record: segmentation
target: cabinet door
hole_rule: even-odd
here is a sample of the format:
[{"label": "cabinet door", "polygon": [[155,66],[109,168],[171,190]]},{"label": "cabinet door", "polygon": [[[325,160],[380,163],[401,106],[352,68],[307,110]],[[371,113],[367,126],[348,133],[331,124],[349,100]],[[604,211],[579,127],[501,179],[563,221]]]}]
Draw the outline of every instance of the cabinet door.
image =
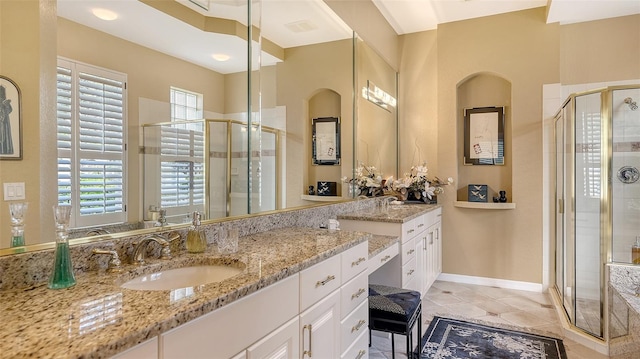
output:
[{"label": "cabinet door", "polygon": [[442,272],[442,227],[441,222],[437,222],[435,226],[435,234],[434,238],[435,242],[434,255],[434,259],[435,263],[434,268],[434,276],[433,280],[435,281]]},{"label": "cabinet door", "polygon": [[299,319],[296,317],[278,329],[248,348],[246,359],[257,359],[261,358],[270,359],[295,359],[299,358],[299,324]]},{"label": "cabinet door", "polygon": [[116,355],[111,358],[113,359],[158,359],[158,338],[154,337],[136,346]]},{"label": "cabinet door", "polygon": [[427,275],[426,266],[426,249],[425,242],[427,234],[427,231],[423,231],[416,239],[416,244],[415,248],[416,256],[416,262],[417,274],[416,278],[418,286],[418,289],[422,296],[424,296],[426,292],[426,279]]},{"label": "cabinet door", "polygon": [[340,291],[337,290],[304,312],[300,315],[301,351],[301,358],[339,358],[340,336]]}]

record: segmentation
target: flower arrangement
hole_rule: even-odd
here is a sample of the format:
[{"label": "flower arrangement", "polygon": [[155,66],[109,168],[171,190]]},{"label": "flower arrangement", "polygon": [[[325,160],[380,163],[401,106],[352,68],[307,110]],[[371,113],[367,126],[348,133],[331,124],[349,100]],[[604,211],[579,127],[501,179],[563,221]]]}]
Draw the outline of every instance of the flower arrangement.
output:
[{"label": "flower arrangement", "polygon": [[444,193],[443,186],[448,185],[453,183],[453,178],[449,177],[446,182],[437,177],[429,178],[426,163],[421,165],[411,167],[410,172],[404,174],[404,178],[396,180],[390,178],[385,181],[387,189],[391,191],[400,199],[405,200],[409,198],[413,198],[424,201],[427,197],[431,201],[435,195]]},{"label": "flower arrangement", "polygon": [[382,176],[376,167],[363,165],[361,164],[355,169],[354,178],[348,179],[346,176],[342,178],[342,182],[350,184],[350,187],[354,188],[356,196],[361,195],[374,197],[383,194]]}]

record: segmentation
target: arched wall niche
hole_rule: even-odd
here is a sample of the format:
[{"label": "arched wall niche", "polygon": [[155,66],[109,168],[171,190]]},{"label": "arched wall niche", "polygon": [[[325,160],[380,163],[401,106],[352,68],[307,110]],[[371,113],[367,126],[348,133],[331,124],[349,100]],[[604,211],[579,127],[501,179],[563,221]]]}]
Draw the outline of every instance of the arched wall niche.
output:
[{"label": "arched wall niche", "polygon": [[[317,91],[309,98],[308,105],[307,128],[307,138],[312,138],[312,119],[323,117],[338,117],[340,120],[340,126],[343,126],[341,114],[341,98],[340,94],[330,89],[325,88]],[[309,167],[308,174],[308,178],[305,184],[314,185],[319,181],[324,181],[339,182],[341,177],[342,160],[340,165],[311,165],[312,151],[311,146],[307,146],[308,156],[307,156]],[[337,196],[341,196],[341,186],[338,182],[337,189]],[[307,189],[305,186],[302,193],[306,193]]]},{"label": "arched wall niche", "polygon": [[[505,190],[507,194],[508,202],[514,202],[512,190],[512,180],[511,121],[511,82],[498,74],[483,72],[470,75],[457,84],[457,109],[456,113],[457,131],[458,170],[457,193],[457,201],[468,201],[468,184],[483,184],[488,186],[488,202],[492,202],[492,197],[498,196],[498,191]],[[464,159],[465,109],[479,108],[482,107],[504,107],[504,165],[464,165]]]}]

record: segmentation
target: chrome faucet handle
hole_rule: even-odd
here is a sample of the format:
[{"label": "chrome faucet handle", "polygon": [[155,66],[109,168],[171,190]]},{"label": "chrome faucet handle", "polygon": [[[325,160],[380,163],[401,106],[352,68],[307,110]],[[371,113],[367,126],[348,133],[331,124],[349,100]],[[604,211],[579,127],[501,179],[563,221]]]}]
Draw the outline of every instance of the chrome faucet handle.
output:
[{"label": "chrome faucet handle", "polygon": [[119,272],[122,270],[121,267],[121,262],[117,253],[115,250],[108,250],[98,249],[96,248],[92,250],[92,255],[101,254],[110,255],[110,258],[108,264],[107,272]]}]

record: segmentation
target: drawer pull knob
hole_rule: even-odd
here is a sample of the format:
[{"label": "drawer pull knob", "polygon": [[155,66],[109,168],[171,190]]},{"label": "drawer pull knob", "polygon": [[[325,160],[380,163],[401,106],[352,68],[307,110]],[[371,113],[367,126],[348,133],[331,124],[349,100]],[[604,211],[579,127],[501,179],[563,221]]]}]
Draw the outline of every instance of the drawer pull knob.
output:
[{"label": "drawer pull knob", "polygon": [[325,285],[329,282],[336,279],[337,278],[333,275],[328,275],[326,279],[321,281],[317,281],[316,286],[317,287],[323,286]]},{"label": "drawer pull knob", "polygon": [[366,353],[366,351],[364,350],[360,350],[358,353],[358,354],[355,359],[361,359]]},{"label": "drawer pull knob", "polygon": [[356,261],[352,262],[352,267],[355,266],[356,266],[365,261],[367,260],[363,257],[361,257]]},{"label": "drawer pull knob", "polygon": [[408,275],[412,275],[414,272],[414,270],[412,269],[406,274]]},{"label": "drawer pull knob", "polygon": [[422,224],[421,222],[419,225],[418,223],[418,228],[420,228],[424,226],[423,222]]},{"label": "drawer pull knob", "polygon": [[407,232],[407,234],[410,234],[414,232],[414,229],[409,229]]},{"label": "drawer pull knob", "polygon": [[414,249],[410,249],[412,250],[407,251],[407,255],[410,255],[414,253],[416,251]]},{"label": "drawer pull knob", "polygon": [[384,256],[386,257],[381,258],[381,262],[384,262],[391,258],[391,256],[389,255]]},{"label": "drawer pull knob", "polygon": [[361,319],[356,325],[357,326],[352,327],[351,333],[352,331],[352,333],[359,330],[365,323],[366,325],[366,321]]},{"label": "drawer pull knob", "polygon": [[357,298],[364,293],[365,293],[366,290],[364,288],[360,288],[357,293],[352,294],[351,300],[352,298],[352,300],[356,298]]}]

